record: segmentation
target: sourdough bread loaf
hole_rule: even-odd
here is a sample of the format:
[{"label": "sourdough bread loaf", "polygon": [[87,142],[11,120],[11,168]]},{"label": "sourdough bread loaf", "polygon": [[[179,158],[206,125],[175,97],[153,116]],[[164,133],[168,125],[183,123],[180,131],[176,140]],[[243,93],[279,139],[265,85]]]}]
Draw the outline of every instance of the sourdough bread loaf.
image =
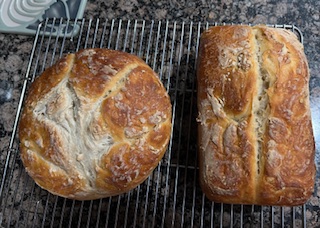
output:
[{"label": "sourdough bread loaf", "polygon": [[94,199],[116,195],[129,191],[144,181],[158,164],[165,152],[169,141],[171,130],[171,105],[169,96],[158,77],[146,63],[136,56],[119,51],[104,49],[85,49],[76,53],[66,55],[45,71],[31,84],[24,106],[19,126],[19,135],[22,161],[28,173],[38,185],[54,194],[72,199],[83,200]]},{"label": "sourdough bread loaf", "polygon": [[216,202],[239,204],[278,205],[286,205],[290,206],[304,204],[313,192],[316,168],[314,163],[315,147],[310,115],[309,98],[309,73],[307,61],[301,44],[293,32],[284,29],[261,26],[229,25],[212,27],[201,35],[197,72],[198,92],[199,151],[200,183],[204,192],[209,199]]}]

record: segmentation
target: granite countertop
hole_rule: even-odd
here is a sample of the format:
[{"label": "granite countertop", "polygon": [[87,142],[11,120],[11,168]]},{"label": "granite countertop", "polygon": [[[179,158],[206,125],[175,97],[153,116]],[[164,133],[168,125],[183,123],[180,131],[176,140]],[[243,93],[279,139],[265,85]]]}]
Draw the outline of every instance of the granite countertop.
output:
[{"label": "granite countertop", "polygon": [[[179,1],[175,0],[165,1],[129,0],[110,1],[96,0],[88,0],[84,15],[85,18],[109,18],[157,20],[207,22],[213,22],[265,24],[292,24],[297,26],[302,32],[304,36],[304,42],[305,52],[309,61],[310,73],[311,74],[310,85],[312,113],[317,151],[317,158],[320,153],[320,127],[319,125],[320,119],[320,51],[319,53],[320,41],[319,37],[320,29],[320,1],[294,0],[266,0],[252,1],[246,0],[239,2],[230,0],[218,1],[196,0],[198,1]],[[0,34],[0,150],[2,154],[7,150],[12,132],[15,118],[15,114],[19,100],[23,80],[20,80],[25,76],[33,43],[33,36],[18,35],[12,34]],[[312,210],[308,211],[307,218],[313,220],[312,224],[319,224],[318,217],[320,194],[320,180],[318,179],[316,183],[315,195],[311,197],[310,202]],[[3,156],[0,161],[3,163]],[[0,164],[2,168],[4,164]]]}]

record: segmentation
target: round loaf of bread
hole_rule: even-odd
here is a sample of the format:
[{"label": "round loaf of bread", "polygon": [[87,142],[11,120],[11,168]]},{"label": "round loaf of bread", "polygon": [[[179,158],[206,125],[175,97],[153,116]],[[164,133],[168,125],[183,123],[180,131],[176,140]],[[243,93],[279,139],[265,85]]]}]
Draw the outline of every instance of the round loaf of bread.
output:
[{"label": "round loaf of bread", "polygon": [[72,199],[85,200],[107,197],[127,192],[143,182],[151,173],[162,158],[167,148],[171,132],[171,104],[170,99],[163,85],[153,70],[142,60],[136,56],[123,52],[105,49],[85,49],[73,54],[68,54],[42,73],[32,84],[26,98],[19,126],[21,157],[26,170],[39,186],[54,194]]}]

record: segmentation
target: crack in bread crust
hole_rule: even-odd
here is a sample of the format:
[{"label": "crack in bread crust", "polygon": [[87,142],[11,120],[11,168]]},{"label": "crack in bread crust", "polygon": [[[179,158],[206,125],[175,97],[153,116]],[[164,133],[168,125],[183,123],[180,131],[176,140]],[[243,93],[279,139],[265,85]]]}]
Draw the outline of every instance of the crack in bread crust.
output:
[{"label": "crack in bread crust", "polygon": [[262,34],[260,29],[254,29],[253,31],[254,35],[256,52],[256,60],[258,64],[257,76],[257,93],[254,97],[253,104],[253,113],[255,117],[257,140],[257,183],[259,182],[260,176],[260,167],[263,166],[263,154],[262,156],[264,145],[263,147],[264,141],[264,137],[266,129],[268,122],[268,117],[270,113],[269,103],[269,99],[267,91],[272,86],[270,80],[269,74],[264,68],[263,63],[262,65],[263,59],[263,53],[265,53],[264,44],[265,41]]}]

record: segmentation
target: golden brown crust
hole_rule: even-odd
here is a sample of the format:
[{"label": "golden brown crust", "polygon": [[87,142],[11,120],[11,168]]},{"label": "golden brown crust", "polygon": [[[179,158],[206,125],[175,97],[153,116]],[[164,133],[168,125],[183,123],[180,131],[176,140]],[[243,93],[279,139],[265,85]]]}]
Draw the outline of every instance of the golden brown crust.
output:
[{"label": "golden brown crust", "polygon": [[276,74],[270,74],[274,83],[267,91],[269,98],[269,116],[264,139],[264,148],[263,152],[264,164],[264,169],[261,169],[260,193],[257,197],[265,200],[261,202],[271,202],[282,205],[297,205],[302,204],[311,196],[314,186],[315,171],[314,158],[314,143],[309,104],[309,91],[308,87],[309,77],[309,72],[306,58],[303,52],[302,46],[292,33],[282,30],[276,33],[272,29],[266,28],[261,28],[269,47],[269,51],[266,58],[277,59],[276,64],[267,64],[262,67]]},{"label": "golden brown crust", "polygon": [[171,105],[169,97],[158,77],[142,60],[135,56],[122,52],[104,49],[85,49],[74,54],[70,54],[64,57],[38,77],[31,86],[26,100],[19,127],[21,157],[27,171],[36,182],[40,186],[55,194],[68,198],[83,200],[93,199],[121,194],[132,189],[144,181],[157,165],[165,152],[169,141],[171,129]]},{"label": "golden brown crust", "polygon": [[314,155],[314,142],[311,123],[309,103],[309,75],[307,61],[303,52],[303,48],[292,32],[282,29],[278,29],[261,26],[253,26],[219,26],[213,27],[204,32],[201,37],[197,70],[199,123],[199,148],[200,182],[202,188],[209,199],[218,202],[242,204],[281,205],[296,205],[303,204],[312,194],[315,174]]}]

